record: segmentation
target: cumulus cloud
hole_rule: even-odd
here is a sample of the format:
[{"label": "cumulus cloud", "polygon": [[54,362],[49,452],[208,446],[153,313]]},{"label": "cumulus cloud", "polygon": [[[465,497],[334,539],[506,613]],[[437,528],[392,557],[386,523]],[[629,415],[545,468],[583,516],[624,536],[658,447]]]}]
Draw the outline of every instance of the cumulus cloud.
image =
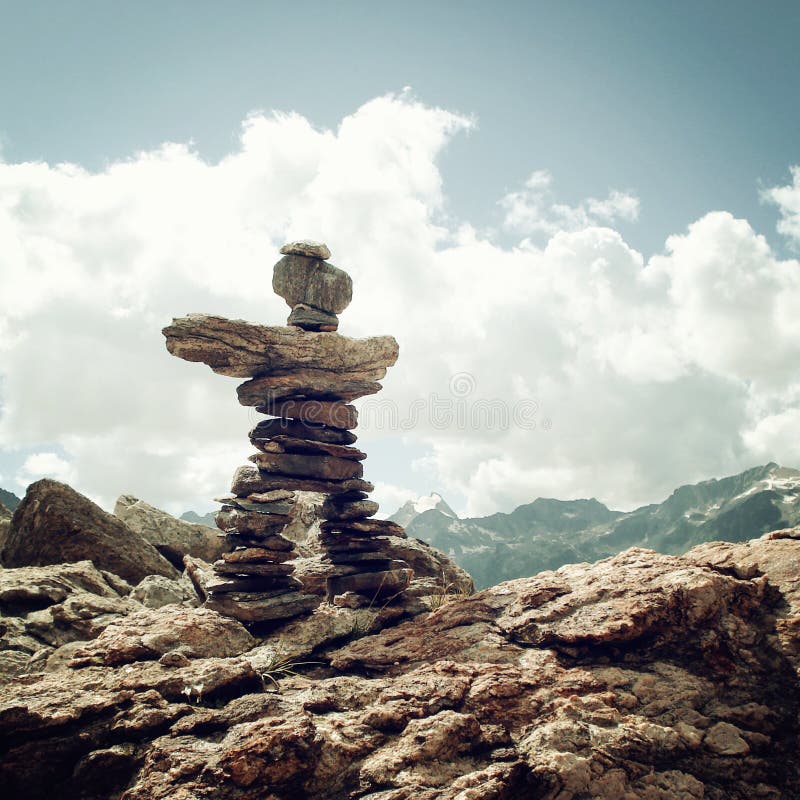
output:
[{"label": "cumulus cloud", "polygon": [[503,226],[507,230],[527,236],[542,235],[549,237],[561,231],[573,231],[604,223],[609,224],[619,221],[637,221],[639,213],[639,199],[634,194],[612,189],[605,198],[589,198],[573,206],[556,202],[553,190],[553,177],[548,170],[539,170],[532,173],[521,189],[507,194],[498,202],[504,211]]},{"label": "cumulus cloud", "polygon": [[66,482],[74,479],[75,473],[70,463],[55,453],[49,452],[41,452],[32,454],[25,459],[17,479],[18,486],[25,488],[32,482],[44,478],[51,478]]},{"label": "cumulus cloud", "polygon": [[[616,191],[569,206],[556,202],[550,173],[535,172],[521,189],[501,199],[506,226],[520,241],[510,248],[450,214],[437,160],[452,137],[472,127],[472,120],[403,95],[375,98],[344,119],[336,130],[319,130],[298,114],[254,115],[245,121],[236,152],[209,164],[187,145],[170,144],[92,173],[73,165],[0,164],[0,259],[4,289],[0,299],[0,447],[33,447],[39,455],[16,476],[21,483],[52,469],[108,506],[123,491],[176,511],[199,506],[226,489],[233,469],[249,452],[243,437],[255,415],[235,403],[235,381],[168,356],[159,330],[173,317],[197,311],[278,324],[289,310],[271,291],[271,269],[282,241],[299,236],[324,240],[355,281],[354,301],[342,317],[342,334],[394,333],[402,352],[380,395],[362,400],[364,447],[388,448],[373,465],[403,458],[402,442],[412,442],[417,472],[439,490],[464,496],[466,513],[487,513],[545,496],[595,496],[619,508],[659,499],[679,483],[724,474],[773,458],[798,464],[800,454],[780,443],[800,440],[797,302],[800,294],[798,261],[779,259],[748,223],[721,211],[709,214],[667,240],[664,252],[646,261],[611,225],[638,216],[636,195]],[[402,485],[401,469],[378,473],[366,463],[384,505],[398,505],[412,493]],[[796,216],[797,170],[793,186],[770,190],[789,236]]]},{"label": "cumulus cloud", "polygon": [[795,246],[800,246],[800,166],[792,166],[791,171],[792,181],[789,185],[768,188],[762,192],[763,199],[777,206],[781,217],[777,227],[780,232],[791,239]]}]

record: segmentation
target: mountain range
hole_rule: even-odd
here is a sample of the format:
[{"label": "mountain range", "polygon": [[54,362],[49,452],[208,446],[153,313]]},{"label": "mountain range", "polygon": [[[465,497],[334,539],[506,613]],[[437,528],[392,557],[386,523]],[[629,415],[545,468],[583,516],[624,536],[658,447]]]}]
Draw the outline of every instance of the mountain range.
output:
[{"label": "mountain range", "polygon": [[0,503],[10,511],[14,511],[21,501],[21,499],[11,492],[4,489],[0,488]]},{"label": "mountain range", "polygon": [[[448,554],[457,564],[472,575],[479,589],[511,579],[530,576],[571,563],[591,562],[614,555],[634,545],[666,554],[680,555],[699,543],[716,540],[738,542],[769,531],[800,524],[800,471],[771,463],[731,476],[679,487],[665,501],[626,512],[612,510],[596,499],[563,500],[539,498],[508,513],[499,512],[485,517],[461,518],[438,492],[407,502],[389,518],[405,527],[409,536],[419,539]],[[203,515],[188,510],[180,519],[216,528],[213,511]],[[14,494],[0,488],[0,502],[13,512],[21,500]]]},{"label": "mountain range", "polygon": [[529,576],[570,563],[595,561],[618,553],[632,546],[646,547],[666,554],[681,554],[697,544],[717,540],[736,542],[773,530],[800,524],[800,471],[770,463],[732,476],[678,487],[666,500],[627,512],[614,511],[595,499],[562,500],[539,498],[512,511],[478,518],[459,518],[439,493],[408,502],[389,518],[403,525],[409,536],[418,538],[450,555],[456,563],[472,575],[479,589],[510,579]]}]

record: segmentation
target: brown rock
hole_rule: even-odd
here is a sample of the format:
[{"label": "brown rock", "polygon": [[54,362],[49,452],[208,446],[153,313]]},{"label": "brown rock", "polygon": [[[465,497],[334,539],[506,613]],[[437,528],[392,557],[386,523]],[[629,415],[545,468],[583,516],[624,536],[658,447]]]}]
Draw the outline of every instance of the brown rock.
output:
[{"label": "brown rock", "polygon": [[[798,797],[800,785],[796,769],[799,629],[795,624],[800,539],[781,538],[724,546],[709,545],[678,558],[635,549],[594,565],[581,564],[496,586],[465,599],[444,602],[436,611],[396,625],[406,605],[371,601],[359,609],[323,607],[303,619],[285,623],[280,615],[256,648],[230,658],[180,658],[181,643],[161,654],[165,661],[127,661],[123,667],[97,666],[24,676],[4,686],[0,698],[0,784],[10,798],[107,797],[187,800],[200,797],[408,800],[480,800],[533,797],[554,800],[688,800]],[[228,606],[236,613],[256,613],[235,595]],[[298,665],[294,661],[329,661],[334,674],[316,664]],[[134,745],[135,759],[124,759],[127,745]]]},{"label": "brown rock", "polygon": [[339,503],[327,499],[322,507],[321,512],[322,517],[331,521],[340,521],[361,519],[369,517],[375,514],[379,510],[379,506],[376,502],[368,500],[361,500]]},{"label": "brown rock", "polygon": [[192,604],[197,605],[197,596],[190,581],[180,580],[174,580],[158,575],[151,575],[143,579],[131,592],[130,598],[148,608],[154,609],[173,604]]},{"label": "brown rock", "polygon": [[372,484],[362,479],[350,479],[339,481],[330,481],[271,476],[265,473],[261,473],[255,466],[246,466],[238,467],[235,473],[232,485],[232,492],[238,496],[245,497],[255,492],[263,492],[278,488],[284,488],[294,491],[318,492],[332,495],[353,491],[370,492],[375,488]]},{"label": "brown rock", "polygon": [[294,570],[294,565],[287,563],[249,562],[233,562],[217,561],[214,565],[215,572],[220,576],[235,575],[273,577],[280,577],[290,575]]},{"label": "brown rock", "polygon": [[272,286],[275,293],[282,297],[292,309],[299,304],[307,305],[331,314],[338,314],[345,310],[352,298],[352,280],[346,272],[324,261],[303,255],[290,254],[283,257],[274,266]]},{"label": "brown rock", "polygon": [[183,556],[188,555],[208,561],[212,561],[220,557],[225,547],[212,529],[206,526],[183,521],[130,495],[123,495],[118,498],[113,513],[130,528],[149,542],[176,568],[183,569]]},{"label": "brown rock", "polygon": [[334,333],[307,332],[292,326],[262,326],[215,316],[193,314],[175,320],[163,330],[167,349],[171,354],[188,361],[206,363],[217,373],[235,377],[256,377],[276,373],[284,373],[298,369],[309,369],[348,373],[384,369],[395,363],[398,355],[398,345],[393,337],[387,336],[353,339]]},{"label": "brown rock", "polygon": [[134,600],[120,595],[99,571],[88,561],[74,563],[0,570],[0,684],[22,674],[41,670],[54,651],[97,637],[109,624],[142,607]]},{"label": "brown rock", "polygon": [[324,454],[354,460],[366,460],[367,454],[353,447],[326,443],[280,435],[268,440],[259,441],[257,448],[263,452],[281,453]]},{"label": "brown rock", "polygon": [[232,506],[238,510],[274,516],[289,516],[293,513],[295,500],[272,500],[264,499],[272,496],[276,492],[265,492],[263,493],[254,493],[245,498],[241,498],[231,495],[221,501],[227,506]]},{"label": "brown rock", "polygon": [[265,537],[274,536],[288,524],[291,518],[285,515],[275,514],[268,514],[252,511],[246,511],[229,506],[225,506],[215,515],[216,523],[220,529],[227,532],[236,532],[254,537]]},{"label": "brown rock", "polygon": [[305,304],[299,304],[294,307],[287,320],[287,325],[296,326],[308,331],[314,331],[329,332],[338,330],[339,321],[337,316]]},{"label": "brown rock", "polygon": [[750,747],[742,736],[742,731],[735,726],[727,722],[718,722],[708,730],[703,739],[705,746],[716,753],[725,756],[743,755],[749,753]]},{"label": "brown rock", "polygon": [[299,255],[322,260],[328,260],[331,256],[330,251],[326,244],[312,240],[299,240],[285,243],[280,250],[281,255]]},{"label": "brown rock", "polygon": [[294,501],[295,493],[284,490],[274,490],[272,491],[258,494],[258,493],[250,495],[247,499],[256,503],[270,503],[288,500]]},{"label": "brown rock", "polygon": [[102,664],[110,666],[145,660],[156,660],[166,653],[178,649],[190,658],[227,657],[238,655],[253,647],[255,642],[250,635],[241,625],[206,608],[191,608],[174,605],[156,609],[148,609],[129,615],[122,620],[109,626],[76,656],[76,665]]},{"label": "brown rock", "polygon": [[342,521],[325,521],[319,526],[324,533],[362,534],[394,536],[401,538],[406,538],[405,530],[398,524],[389,520],[375,519],[354,519]]},{"label": "brown rock", "polygon": [[354,443],[357,439],[356,435],[347,430],[326,427],[321,425],[315,425],[296,420],[276,418],[262,420],[250,431],[249,436],[254,445],[258,446],[257,442],[270,440],[283,435],[297,439],[342,445],[348,445]]},{"label": "brown rock", "polygon": [[348,592],[354,592],[379,598],[384,598],[388,595],[400,592],[409,585],[414,573],[409,569],[394,569],[395,570],[365,572],[337,577],[331,577],[328,581],[328,593],[330,597]]},{"label": "brown rock", "polygon": [[261,413],[277,417],[295,419],[303,422],[320,424],[330,427],[342,429],[352,429],[357,427],[358,413],[354,406],[338,402],[332,402],[316,400],[285,400],[281,401],[270,401],[258,406],[256,410]]},{"label": "brown rock", "polygon": [[[248,563],[255,563],[261,561],[267,562],[282,563],[295,557],[295,555],[290,549],[278,550],[255,547],[238,549],[223,555],[223,560],[228,563],[234,564],[243,562]],[[290,545],[292,544],[288,540],[284,540]]]},{"label": "brown rock", "polygon": [[[209,595],[235,594],[234,600],[268,598],[298,590],[301,586],[300,582],[289,576],[215,576],[207,583],[206,588]],[[255,594],[260,597],[250,597]]]},{"label": "brown rock", "polygon": [[205,600],[207,595],[207,584],[214,579],[213,568],[208,563],[190,556],[185,556],[184,561],[186,575],[193,586],[200,601]]},{"label": "brown rock", "polygon": [[299,398],[329,402],[346,402],[377,393],[382,387],[377,381],[385,376],[386,369],[363,373],[340,374],[318,370],[297,370],[291,373],[253,378],[237,386],[237,393],[240,404],[246,406],[260,407],[283,400]]},{"label": "brown rock", "polygon": [[263,472],[307,478],[330,480],[342,480],[352,478],[360,478],[363,473],[363,465],[358,461],[320,454],[259,453],[252,455],[250,459]]},{"label": "brown rock", "polygon": [[284,619],[289,619],[311,611],[319,605],[321,599],[315,595],[304,594],[297,592],[291,592],[272,597],[260,598],[256,595],[247,595],[245,599],[234,599],[230,594],[213,594],[206,603],[206,607],[215,609],[221,613],[247,623],[265,622]]},{"label": "brown rock", "polygon": [[65,484],[44,478],[29,487],[25,497],[16,510],[2,555],[2,564],[11,567],[42,565],[91,560],[97,567],[108,570],[135,584],[151,573],[177,578],[178,572],[152,545],[117,518],[109,514]]}]

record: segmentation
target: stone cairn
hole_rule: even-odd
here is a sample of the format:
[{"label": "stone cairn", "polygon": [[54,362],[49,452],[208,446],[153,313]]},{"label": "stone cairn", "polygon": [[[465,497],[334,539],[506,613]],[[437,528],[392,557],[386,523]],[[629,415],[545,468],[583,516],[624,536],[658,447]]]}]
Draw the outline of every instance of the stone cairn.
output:
[{"label": "stone cairn", "polygon": [[292,309],[286,326],[262,326],[214,316],[193,314],[176,320],[164,330],[168,352],[183,359],[207,364],[218,374],[250,378],[237,388],[239,402],[269,416],[250,430],[249,439],[259,452],[249,457],[253,464],[236,469],[230,495],[224,497],[215,520],[232,549],[213,565],[215,576],[207,585],[207,605],[240,620],[251,623],[287,619],[314,609],[320,598],[303,592],[301,583],[292,576],[296,545],[282,533],[295,517],[296,492],[323,493],[321,539],[329,563],[327,584],[328,600],[341,605],[363,605],[399,596],[413,576],[406,562],[394,559],[387,553],[388,536],[406,536],[399,524],[373,518],[379,506],[367,497],[374,487],[362,478],[365,453],[354,447],[357,411],[350,401],[380,391],[380,381],[399,356],[397,342],[390,336],[354,339],[338,335],[338,316],[352,298],[352,281],[347,273],[327,262],[330,252],[323,243],[300,241],[284,245],[273,275],[273,289]]}]

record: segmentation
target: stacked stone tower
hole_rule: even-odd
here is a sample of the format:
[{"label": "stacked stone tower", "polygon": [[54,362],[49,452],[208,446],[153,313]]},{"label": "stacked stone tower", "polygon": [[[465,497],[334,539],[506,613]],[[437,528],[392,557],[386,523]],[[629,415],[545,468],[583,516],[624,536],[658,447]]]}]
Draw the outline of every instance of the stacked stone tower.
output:
[{"label": "stacked stone tower", "polygon": [[305,592],[293,576],[294,543],[282,534],[293,519],[297,492],[323,493],[321,539],[329,560],[328,598],[371,602],[400,593],[413,576],[407,564],[386,555],[386,535],[406,536],[400,525],[373,518],[379,506],[367,497],[374,487],[362,478],[365,454],[354,446],[358,413],[350,401],[380,391],[380,381],[398,356],[397,342],[390,336],[353,339],[338,335],[338,317],[352,298],[352,282],[347,273],[329,263],[330,252],[324,244],[300,240],[282,247],[283,258],[274,266],[273,287],[292,309],[286,326],[268,327],[206,315],[191,315],[176,320],[164,330],[168,352],[186,360],[204,362],[219,374],[250,378],[236,389],[241,403],[269,416],[254,427],[249,438],[258,451],[249,458],[253,464],[236,470],[230,495],[225,497],[216,521],[232,549],[214,564],[215,578],[208,586],[208,605],[248,623],[289,618],[313,609],[320,599]]}]

